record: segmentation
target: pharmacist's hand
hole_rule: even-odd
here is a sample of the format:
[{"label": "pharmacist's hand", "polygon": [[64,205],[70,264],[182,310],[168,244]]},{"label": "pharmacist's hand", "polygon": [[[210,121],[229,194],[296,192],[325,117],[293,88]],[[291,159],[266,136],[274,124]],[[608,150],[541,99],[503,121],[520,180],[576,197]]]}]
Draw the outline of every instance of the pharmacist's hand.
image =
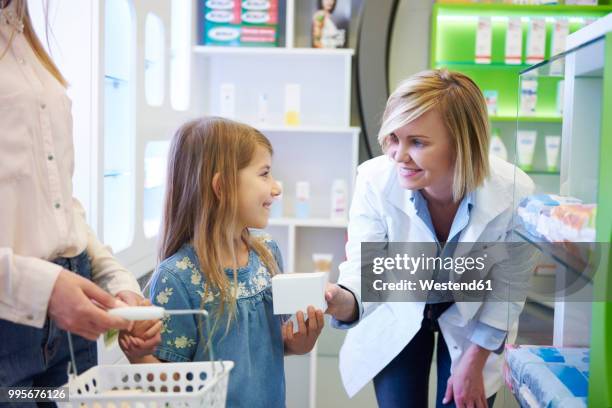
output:
[{"label": "pharmacist's hand", "polygon": [[456,407],[464,407],[487,408],[488,406],[485,393],[483,371],[487,358],[491,352],[477,345],[472,344],[461,357],[459,362],[447,382],[447,387],[442,404],[450,404],[453,400]]},{"label": "pharmacist's hand", "polygon": [[304,322],[304,313],[301,311],[297,312],[298,330],[295,334],[292,321],[287,322],[282,328],[283,337],[286,354],[304,354],[310,352],[314,346],[324,326],[323,312],[320,309],[316,310],[310,305],[307,310],[308,314],[308,320]]},{"label": "pharmacist's hand", "polygon": [[355,321],[358,317],[359,314],[358,307],[355,297],[352,293],[336,284],[327,283],[325,294],[325,299],[328,305],[325,313],[331,315],[335,318],[340,321],[349,323]]},{"label": "pharmacist's hand", "polygon": [[78,335],[90,340],[96,340],[99,335],[111,329],[125,329],[130,326],[130,322],[121,318],[109,315],[105,310],[118,306],[116,299],[92,282],[76,274],[63,269],[59,274],[53,288],[48,305],[48,316],[55,321],[60,328]]},{"label": "pharmacist's hand", "polygon": [[[119,336],[119,344],[124,353],[131,362],[141,357],[152,354],[161,341],[161,336],[162,322],[159,320],[149,320],[145,321],[136,321],[130,330],[121,330]],[[150,306],[151,302],[147,299],[142,299],[137,306]]]}]

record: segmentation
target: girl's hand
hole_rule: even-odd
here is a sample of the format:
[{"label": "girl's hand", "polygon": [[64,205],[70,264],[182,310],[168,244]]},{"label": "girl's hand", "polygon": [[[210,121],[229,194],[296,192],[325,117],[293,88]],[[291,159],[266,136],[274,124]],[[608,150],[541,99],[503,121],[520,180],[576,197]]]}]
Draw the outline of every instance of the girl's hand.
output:
[{"label": "girl's hand", "polygon": [[[134,363],[138,359],[147,355],[152,354],[161,341],[161,334],[162,322],[159,320],[149,320],[145,321],[135,321],[130,330],[121,330],[119,336],[119,345],[130,362]],[[148,299],[144,299],[139,302],[139,306],[147,306],[152,305]]]},{"label": "girl's hand", "polygon": [[443,400],[443,404],[447,404],[454,400],[455,405],[460,408],[466,407],[487,408],[488,406],[484,388],[483,371],[484,366],[490,351],[474,344],[464,353],[455,371],[448,380],[445,395]]},{"label": "girl's hand", "polygon": [[310,352],[314,346],[324,326],[323,312],[320,309],[316,311],[314,307],[308,306],[308,320],[304,323],[304,315],[302,311],[297,312],[298,332],[293,333],[293,322],[289,321],[282,327],[282,331],[286,354],[304,354]]}]

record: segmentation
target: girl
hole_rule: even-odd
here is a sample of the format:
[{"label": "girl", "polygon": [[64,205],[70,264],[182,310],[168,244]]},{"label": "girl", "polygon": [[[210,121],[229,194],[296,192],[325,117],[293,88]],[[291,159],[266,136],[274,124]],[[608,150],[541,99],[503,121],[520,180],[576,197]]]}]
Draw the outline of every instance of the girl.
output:
[{"label": "girl", "polygon": [[208,348],[212,344],[216,359],[235,361],[230,380],[226,406],[273,407],[284,406],[285,396],[283,357],[286,353],[304,354],[312,349],[323,326],[322,310],[308,309],[308,319],[305,323],[303,313],[297,312],[299,331],[294,334],[291,321],[283,326],[280,317],[273,314],[270,278],[281,269],[282,261],[277,244],[268,238],[252,235],[248,228],[262,229],[267,225],[270,207],[274,198],[281,192],[271,173],[272,147],[264,135],[249,126],[219,118],[205,118],[186,123],[175,133],[169,155],[167,186],[159,257],[162,261],[152,279],[151,298],[153,303],[168,309],[206,309],[213,323],[210,333],[203,331],[197,315],[174,316],[164,319],[161,344],[153,355],[142,356],[132,349],[134,339],[125,333],[119,342],[132,363],[168,361],[179,362],[210,360]]}]

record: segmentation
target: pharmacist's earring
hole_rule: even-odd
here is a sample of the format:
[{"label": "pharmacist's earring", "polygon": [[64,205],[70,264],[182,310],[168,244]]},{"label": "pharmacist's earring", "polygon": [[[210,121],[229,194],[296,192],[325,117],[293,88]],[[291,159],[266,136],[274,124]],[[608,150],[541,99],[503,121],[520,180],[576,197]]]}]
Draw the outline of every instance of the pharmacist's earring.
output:
[{"label": "pharmacist's earring", "polygon": [[221,195],[220,180],[220,173],[215,173],[212,180],[212,187],[217,199],[220,199]]}]

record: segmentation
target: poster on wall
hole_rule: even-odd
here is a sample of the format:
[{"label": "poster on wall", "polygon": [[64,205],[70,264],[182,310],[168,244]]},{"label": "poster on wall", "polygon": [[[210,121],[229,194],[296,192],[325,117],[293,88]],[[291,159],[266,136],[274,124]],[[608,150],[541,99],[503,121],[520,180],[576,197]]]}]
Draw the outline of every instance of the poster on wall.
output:
[{"label": "poster on wall", "polygon": [[311,40],[311,44],[313,48],[346,48],[348,41],[348,31],[351,15],[351,0],[313,0]]},{"label": "poster on wall", "polygon": [[278,14],[278,0],[198,0],[198,43],[204,45],[227,46],[240,46],[275,47],[278,43],[279,18]]}]

